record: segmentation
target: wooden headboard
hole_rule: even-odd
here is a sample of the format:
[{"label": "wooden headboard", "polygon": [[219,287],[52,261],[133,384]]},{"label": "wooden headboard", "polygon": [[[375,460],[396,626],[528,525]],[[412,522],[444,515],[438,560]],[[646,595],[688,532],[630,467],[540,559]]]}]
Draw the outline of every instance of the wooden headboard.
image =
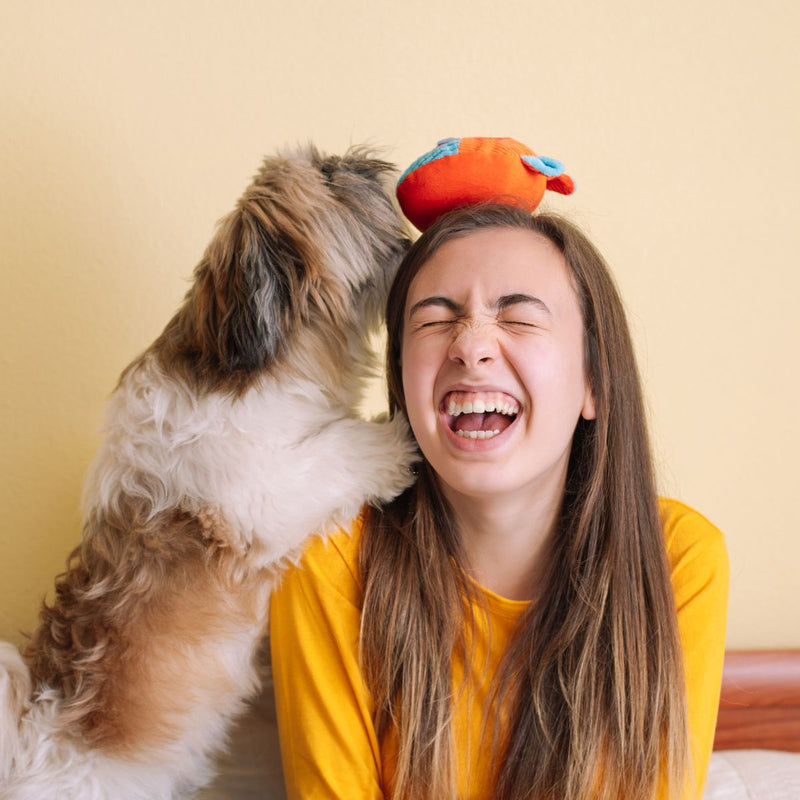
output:
[{"label": "wooden headboard", "polygon": [[714,746],[714,750],[749,749],[767,749],[800,752],[800,650],[763,650],[759,651],[727,651],[725,658],[721,698]]}]

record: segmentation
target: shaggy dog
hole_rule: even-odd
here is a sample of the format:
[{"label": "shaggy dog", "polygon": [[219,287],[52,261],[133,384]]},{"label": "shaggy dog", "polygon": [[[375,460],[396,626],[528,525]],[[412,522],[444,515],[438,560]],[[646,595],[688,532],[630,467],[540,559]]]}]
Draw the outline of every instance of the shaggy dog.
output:
[{"label": "shaggy dog", "polygon": [[166,799],[186,796],[210,778],[210,756],[223,743],[227,724],[258,686],[253,657],[265,624],[269,592],[282,565],[297,555],[308,536],[351,521],[363,503],[389,500],[410,484],[415,451],[403,421],[367,422],[356,416],[365,381],[374,364],[368,336],[379,324],[388,286],[409,242],[382,184],[389,165],[357,149],[340,158],[322,156],[311,147],[267,160],[233,212],[223,220],[197,269],[185,302],[156,342],[124,372],[110,402],[104,439],[87,481],[83,535],[26,651],[27,666],[11,645],[0,645],[0,796],[6,800]]}]

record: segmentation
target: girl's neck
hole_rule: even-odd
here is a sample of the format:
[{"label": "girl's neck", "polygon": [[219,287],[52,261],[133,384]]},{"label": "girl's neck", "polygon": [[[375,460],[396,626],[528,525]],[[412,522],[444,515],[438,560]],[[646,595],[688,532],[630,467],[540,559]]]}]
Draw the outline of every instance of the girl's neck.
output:
[{"label": "girl's neck", "polygon": [[514,600],[531,600],[536,598],[542,557],[556,524],[562,503],[563,491],[540,494],[533,497],[529,495],[476,497],[458,494],[446,487],[442,488],[454,512],[458,523],[467,571],[480,585],[503,597]]}]

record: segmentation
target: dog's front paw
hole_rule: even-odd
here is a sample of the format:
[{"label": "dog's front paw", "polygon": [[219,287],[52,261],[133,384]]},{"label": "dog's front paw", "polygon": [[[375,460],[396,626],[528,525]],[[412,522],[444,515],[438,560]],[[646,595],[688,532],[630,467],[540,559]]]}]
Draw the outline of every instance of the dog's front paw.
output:
[{"label": "dog's front paw", "polygon": [[422,458],[406,420],[400,413],[390,419],[385,418],[371,423],[380,429],[384,444],[381,452],[372,465],[376,487],[373,499],[379,502],[388,502],[412,485],[416,478],[417,471],[415,467]]}]

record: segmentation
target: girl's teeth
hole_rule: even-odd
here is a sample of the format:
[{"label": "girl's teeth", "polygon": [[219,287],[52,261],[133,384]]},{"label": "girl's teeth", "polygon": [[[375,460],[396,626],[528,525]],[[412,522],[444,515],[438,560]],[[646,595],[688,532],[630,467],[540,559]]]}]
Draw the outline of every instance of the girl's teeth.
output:
[{"label": "girl's teeth", "polygon": [[507,415],[515,415],[519,413],[519,408],[517,405],[501,401],[477,399],[471,401],[464,401],[462,405],[454,400],[450,400],[447,409],[448,416],[457,416],[461,414],[481,413],[490,413],[495,412]]},{"label": "girl's teeth", "polygon": [[500,431],[496,430],[483,431],[485,430],[469,431],[459,430],[455,433],[463,438],[476,439],[489,439],[499,435]]}]

